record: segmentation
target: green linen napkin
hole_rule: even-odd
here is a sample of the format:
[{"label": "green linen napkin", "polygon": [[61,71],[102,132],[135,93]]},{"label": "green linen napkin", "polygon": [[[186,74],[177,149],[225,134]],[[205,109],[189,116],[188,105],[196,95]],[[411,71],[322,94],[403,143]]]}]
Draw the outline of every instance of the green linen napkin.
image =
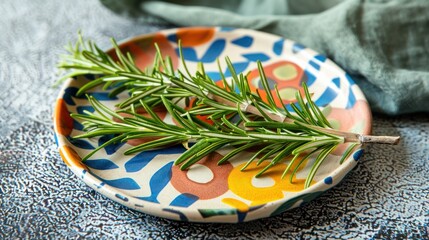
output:
[{"label": "green linen napkin", "polygon": [[255,29],[276,34],[295,41],[326,55],[348,72],[363,91],[368,100],[373,111],[392,115],[416,112],[429,112],[429,0],[409,0],[378,1],[350,0],[345,1],[335,0],[316,1],[312,0],[185,0],[156,1],[130,0],[119,1],[111,0],[100,0],[103,4],[115,12],[133,17],[146,22],[155,18],[181,26],[219,26]]}]

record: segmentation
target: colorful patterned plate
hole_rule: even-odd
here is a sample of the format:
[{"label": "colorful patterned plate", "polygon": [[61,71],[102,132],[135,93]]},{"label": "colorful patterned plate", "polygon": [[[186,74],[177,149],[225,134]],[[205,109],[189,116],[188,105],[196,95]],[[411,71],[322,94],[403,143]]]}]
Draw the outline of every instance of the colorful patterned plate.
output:
[{"label": "colorful patterned plate", "polygon": [[[180,171],[172,162],[185,150],[182,146],[176,146],[159,150],[148,151],[128,157],[122,154],[134,142],[107,146],[85,162],[80,161],[82,157],[101,144],[108,140],[111,136],[87,140],[78,140],[71,138],[82,132],[82,125],[70,118],[69,113],[81,113],[85,110],[93,111],[85,97],[77,97],[76,92],[79,87],[91,80],[93,75],[80,78],[70,80],[64,84],[56,104],[54,115],[55,136],[61,157],[74,173],[87,184],[98,192],[119,203],[141,212],[176,220],[198,222],[242,222],[272,216],[301,205],[309,201],[340,182],[347,173],[354,167],[362,152],[359,148],[341,166],[338,162],[344,147],[339,147],[324,163],[319,170],[311,187],[304,190],[303,184],[313,158],[301,166],[292,184],[286,179],[279,179],[286,164],[279,164],[260,178],[254,178],[255,173],[265,165],[251,165],[246,172],[239,169],[250,156],[245,152],[224,165],[217,166],[216,163],[226,151],[221,150],[200,162],[187,171]],[[303,46],[281,37],[251,30],[223,28],[180,28],[137,37],[120,44],[122,49],[131,53],[139,67],[143,68],[152,62],[155,52],[153,43],[157,42],[164,54],[172,57],[174,66],[178,68],[182,67],[178,60],[178,39],[182,40],[184,56],[189,67],[195,71],[198,62],[203,62],[207,73],[215,80],[220,80],[218,69],[215,61],[229,55],[238,73],[250,71],[249,82],[254,90],[262,88],[256,69],[256,60],[262,61],[271,85],[277,84],[284,99],[293,100],[294,93],[299,90],[302,82],[306,82],[317,105],[322,107],[328,118],[336,128],[365,134],[370,133],[371,113],[362,92],[346,73],[326,57]],[[99,89],[89,93],[105,104],[112,107],[127,95],[125,94],[113,99],[109,98],[106,91]],[[160,116],[168,122],[172,121],[170,115],[160,112]],[[230,72],[225,70],[224,74],[230,78]]]}]

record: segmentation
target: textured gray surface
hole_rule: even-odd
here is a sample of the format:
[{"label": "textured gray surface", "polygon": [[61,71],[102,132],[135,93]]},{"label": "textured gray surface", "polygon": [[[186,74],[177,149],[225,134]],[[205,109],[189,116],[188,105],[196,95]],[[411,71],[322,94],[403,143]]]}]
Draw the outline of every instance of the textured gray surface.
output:
[{"label": "textured gray surface", "polygon": [[127,238],[208,238],[212,239],[231,238],[249,238],[262,239],[301,237],[308,238],[403,238],[428,239],[429,231],[429,116],[421,114],[390,118],[375,116],[373,128],[375,134],[399,134],[403,137],[400,146],[385,146],[379,145],[367,146],[366,154],[355,170],[350,173],[345,181],[306,206],[272,218],[237,225],[217,224],[195,224],[181,223],[150,216],[130,210],[100,195],[80,181],[64,164],[57,153],[53,137],[51,118],[53,105],[58,89],[50,88],[56,77],[55,63],[66,42],[75,39],[79,28],[86,36],[100,42],[102,46],[108,46],[108,37],[112,36],[118,39],[156,30],[164,26],[140,25],[114,15],[105,9],[96,1],[82,1],[1,1],[0,6],[0,25],[2,30],[0,36],[0,239],[37,238],[91,238],[96,239]]}]

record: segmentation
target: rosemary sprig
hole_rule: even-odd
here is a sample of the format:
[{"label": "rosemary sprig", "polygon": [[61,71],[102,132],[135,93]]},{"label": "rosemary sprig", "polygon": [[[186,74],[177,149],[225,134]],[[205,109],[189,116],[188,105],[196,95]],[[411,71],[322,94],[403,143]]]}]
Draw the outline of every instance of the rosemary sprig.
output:
[{"label": "rosemary sprig", "polygon": [[[263,99],[259,92],[251,92],[246,76],[242,74],[237,75],[231,61],[226,57],[226,63],[233,79],[228,80],[222,74],[222,86],[217,85],[205,72],[203,64],[199,64],[199,69],[195,74],[191,74],[182,55],[179,42],[180,56],[185,72],[174,71],[170,57],[164,58],[156,44],[157,54],[151,69],[142,70],[138,69],[129,53],[123,54],[114,40],[112,41],[117,61],[99,48],[91,41],[84,42],[80,34],[76,45],[68,47],[69,55],[63,56],[58,68],[72,70],[59,80],[90,73],[101,76],[81,87],[77,94],[82,94],[95,87],[102,85],[103,89],[111,89],[110,95],[114,96],[126,90],[131,96],[116,106],[118,110],[111,110],[89,95],[88,100],[95,109],[95,113],[72,114],[73,118],[83,121],[85,133],[74,138],[89,138],[113,134],[116,136],[105,143],[83,158],[83,162],[92,156],[96,151],[112,143],[144,138],[151,140],[129,149],[124,154],[130,154],[174,144],[182,144],[189,149],[174,162],[185,170],[207,155],[226,146],[235,147],[220,160],[219,164],[224,163],[243,151],[257,147],[261,149],[252,156],[242,170],[258,158],[257,166],[266,160],[271,162],[256,175],[259,176],[275,165],[283,161],[288,156],[292,156],[285,169],[283,176],[289,171],[293,171],[293,176],[305,159],[317,154],[314,164],[311,168],[304,186],[309,187],[319,167],[327,157],[340,143],[351,142],[351,147],[346,150],[341,162],[350,154],[356,145],[367,141],[396,144],[400,137],[374,136],[364,136],[332,129],[329,122],[311,99],[310,91],[304,83],[304,96],[298,91],[296,95],[297,102],[290,104],[295,113],[289,112],[286,107],[278,108],[275,103],[275,98],[283,103],[276,86],[276,95],[271,94],[262,64],[258,61],[258,68],[267,101]],[[163,106],[178,124],[169,124],[162,121],[151,108]],[[179,103],[184,101],[188,103],[193,102],[192,107],[182,107]],[[143,116],[137,113],[138,108],[144,109],[149,116]],[[201,115],[211,120],[212,124],[200,120]],[[300,155],[302,157],[297,165],[293,165]],[[190,148],[188,143],[195,143]]]}]

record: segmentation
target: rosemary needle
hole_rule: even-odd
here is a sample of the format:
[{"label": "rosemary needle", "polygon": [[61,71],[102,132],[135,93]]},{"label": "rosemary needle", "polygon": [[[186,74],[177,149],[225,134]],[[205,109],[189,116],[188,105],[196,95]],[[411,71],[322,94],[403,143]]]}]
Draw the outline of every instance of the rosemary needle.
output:
[{"label": "rosemary needle", "polygon": [[[69,71],[58,81],[90,73],[100,76],[80,88],[77,94],[83,94],[87,91],[98,86],[109,89],[112,96],[125,91],[129,93],[130,97],[118,104],[116,110],[109,109],[94,98],[88,97],[95,113],[71,114],[73,118],[83,121],[85,133],[74,138],[98,137],[112,133],[116,136],[84,157],[83,162],[106,145],[138,138],[148,138],[146,142],[128,149],[124,154],[131,154],[155,148],[166,147],[172,144],[182,144],[188,148],[176,161],[175,165],[181,165],[181,169],[186,169],[209,154],[226,146],[233,146],[232,150],[221,159],[218,165],[230,160],[236,155],[245,150],[256,147],[260,149],[250,159],[242,171],[253,161],[259,158],[258,165],[263,161],[271,162],[256,175],[259,176],[276,164],[287,159],[291,159],[283,175],[291,169],[292,164],[301,154],[307,158],[313,154],[317,154],[315,162],[310,170],[304,186],[309,187],[319,167],[339,144],[351,141],[351,146],[344,154],[341,163],[349,156],[356,145],[368,142],[395,144],[399,142],[399,137],[380,136],[364,136],[332,129],[329,122],[312,100],[307,86],[303,83],[304,95],[297,91],[297,102],[290,105],[296,114],[291,113],[284,107],[279,109],[274,102],[283,102],[276,86],[274,95],[272,95],[262,64],[258,62],[258,69],[263,88],[267,96],[265,101],[258,92],[251,92],[246,75],[237,74],[230,60],[226,58],[227,67],[232,74],[231,82],[226,79],[218,62],[219,72],[222,77],[222,86],[217,85],[205,72],[203,64],[199,63],[198,72],[191,74],[182,55],[181,47],[179,41],[179,53],[185,72],[174,71],[171,59],[162,57],[160,48],[155,44],[157,54],[151,68],[143,71],[136,66],[130,54],[123,54],[116,42],[112,39],[113,47],[118,60],[116,61],[108,54],[100,50],[94,42],[90,41],[85,42],[80,34],[76,45],[67,48],[69,55],[63,55],[58,67]],[[152,109],[159,106],[165,108],[177,124],[169,124],[162,121]],[[143,108],[151,117],[146,117],[136,114],[135,109]],[[183,108],[175,104],[182,100],[193,105],[189,108]],[[201,120],[201,118],[209,119],[211,124]],[[293,170],[291,178],[297,171],[297,167]],[[188,147],[189,142],[197,143]],[[298,166],[305,160],[301,159]]]}]

